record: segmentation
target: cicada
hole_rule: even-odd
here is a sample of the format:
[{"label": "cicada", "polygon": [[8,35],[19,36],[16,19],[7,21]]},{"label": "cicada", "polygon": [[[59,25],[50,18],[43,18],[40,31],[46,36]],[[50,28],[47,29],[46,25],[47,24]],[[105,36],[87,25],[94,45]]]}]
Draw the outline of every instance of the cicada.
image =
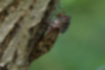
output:
[{"label": "cicada", "polygon": [[53,21],[53,22],[47,24],[49,24],[48,29],[49,30],[47,30],[45,35],[33,49],[33,50],[30,55],[29,62],[31,62],[37,58],[44,54],[50,50],[54,44],[59,34],[59,33],[63,33],[68,29],[70,22],[70,18],[71,20],[70,16],[65,15],[65,12],[61,12],[63,13],[59,13]]}]

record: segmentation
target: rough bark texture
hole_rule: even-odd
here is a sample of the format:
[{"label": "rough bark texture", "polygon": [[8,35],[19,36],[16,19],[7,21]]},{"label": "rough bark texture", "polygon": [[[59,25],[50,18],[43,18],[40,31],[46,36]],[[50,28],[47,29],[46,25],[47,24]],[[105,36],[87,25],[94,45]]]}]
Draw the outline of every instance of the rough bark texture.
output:
[{"label": "rough bark texture", "polygon": [[[35,56],[32,55],[34,50],[40,49],[36,47],[39,42],[43,37],[47,29],[48,25],[47,21],[48,22],[50,22],[56,8],[59,4],[59,0],[0,0],[0,70],[28,70],[28,68],[31,62],[35,59],[41,56],[42,55],[42,51],[37,51],[41,53],[39,54],[38,55],[36,50],[35,54],[34,52]],[[44,48],[43,50],[45,50]],[[37,55],[39,56],[36,56]]]}]

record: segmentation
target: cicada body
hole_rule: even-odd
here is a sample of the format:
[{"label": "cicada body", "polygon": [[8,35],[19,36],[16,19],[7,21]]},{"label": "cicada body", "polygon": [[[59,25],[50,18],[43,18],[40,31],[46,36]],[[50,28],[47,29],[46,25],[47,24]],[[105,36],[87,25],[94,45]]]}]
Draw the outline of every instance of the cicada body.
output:
[{"label": "cicada body", "polygon": [[70,20],[70,17],[69,16],[65,16],[64,13],[61,13],[57,15],[57,17],[53,22],[49,23],[48,32],[47,30],[46,34],[40,41],[37,45],[37,47],[36,45],[30,55],[29,62],[31,62],[35,59],[39,57],[45,53],[49,51],[54,44],[59,34],[60,33],[64,33],[67,29],[70,23],[69,24]]}]

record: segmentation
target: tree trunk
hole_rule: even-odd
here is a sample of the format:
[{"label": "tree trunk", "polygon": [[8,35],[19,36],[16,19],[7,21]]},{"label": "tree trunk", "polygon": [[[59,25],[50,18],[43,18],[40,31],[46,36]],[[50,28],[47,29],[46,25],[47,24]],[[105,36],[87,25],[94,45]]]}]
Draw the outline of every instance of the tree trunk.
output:
[{"label": "tree trunk", "polygon": [[[36,56],[32,56],[31,54],[34,50],[32,49],[38,50],[35,47],[42,38],[47,30],[48,25],[47,22],[50,22],[56,8],[59,4],[59,0],[0,0],[0,70],[28,70],[28,68],[33,60],[41,56],[41,55]],[[36,55],[38,54],[36,53],[35,53]]]}]

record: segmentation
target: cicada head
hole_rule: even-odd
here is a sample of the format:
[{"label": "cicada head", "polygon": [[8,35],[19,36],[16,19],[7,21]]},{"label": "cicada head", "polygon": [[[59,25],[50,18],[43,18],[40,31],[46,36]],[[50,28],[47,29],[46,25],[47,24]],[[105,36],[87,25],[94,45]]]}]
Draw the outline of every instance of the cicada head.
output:
[{"label": "cicada head", "polygon": [[54,29],[59,29],[61,33],[63,33],[68,29],[70,22],[71,17],[70,16],[66,16],[65,13],[66,12],[61,12],[63,13],[59,13],[55,19],[53,21],[48,28],[49,32],[50,31]]}]

